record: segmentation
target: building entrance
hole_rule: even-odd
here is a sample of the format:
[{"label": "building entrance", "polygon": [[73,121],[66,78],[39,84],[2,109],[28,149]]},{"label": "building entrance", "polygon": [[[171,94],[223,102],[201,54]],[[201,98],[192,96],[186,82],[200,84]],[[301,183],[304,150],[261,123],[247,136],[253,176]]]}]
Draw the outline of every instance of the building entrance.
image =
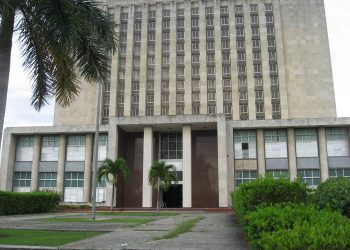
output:
[{"label": "building entrance", "polygon": [[171,185],[167,191],[163,193],[163,204],[165,208],[182,208],[183,191],[182,184],[173,184],[175,185]]}]

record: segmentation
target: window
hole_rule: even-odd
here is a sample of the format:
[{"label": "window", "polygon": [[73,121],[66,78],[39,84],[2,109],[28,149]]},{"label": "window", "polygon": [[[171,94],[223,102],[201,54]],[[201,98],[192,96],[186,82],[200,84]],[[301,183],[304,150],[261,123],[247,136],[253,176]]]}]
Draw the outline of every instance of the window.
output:
[{"label": "window", "polygon": [[165,20],[164,22],[163,20],[163,29],[168,29],[170,26],[170,21],[169,20]]},{"label": "window", "polygon": [[191,12],[193,16],[198,16],[198,11],[199,13],[198,8],[192,8]]},{"label": "window", "polygon": [[59,136],[43,136],[42,139],[41,154],[41,158],[40,156],[41,161],[58,161],[59,143]]},{"label": "window", "polygon": [[162,77],[164,78],[168,78],[169,76],[169,69],[167,69],[163,68],[162,71]]},{"label": "window", "polygon": [[83,196],[84,176],[84,172],[66,172],[65,175],[65,186],[64,201],[67,202],[82,202],[83,200]]},{"label": "window", "polygon": [[277,63],[270,63],[270,72],[273,73],[277,73],[278,72],[278,68]]},{"label": "window", "polygon": [[177,32],[177,39],[184,39],[184,32],[180,31],[181,32]]},{"label": "window", "polygon": [[226,6],[222,6],[220,9],[221,14],[227,14],[228,12],[228,7]]},{"label": "window", "polygon": [[192,31],[192,39],[198,39],[199,37],[199,32],[197,31]]},{"label": "window", "polygon": [[231,86],[231,79],[223,79],[223,87],[230,88]]},{"label": "window", "polygon": [[162,103],[169,103],[169,95],[167,94],[162,94]]},{"label": "window", "polygon": [[161,115],[168,115],[169,111],[169,107],[167,106],[162,106],[161,109]]},{"label": "window", "polygon": [[44,189],[55,188],[56,187],[57,179],[57,173],[55,172],[40,172],[39,175],[39,191],[40,189]]},{"label": "window", "polygon": [[225,63],[229,63],[230,61],[230,53],[223,53],[222,56],[222,61]]},{"label": "window", "polygon": [[183,52],[184,50],[184,44],[182,43],[178,43],[177,46],[177,51],[179,52]]},{"label": "window", "polygon": [[234,131],[234,135],[235,153],[235,159],[255,159],[256,157],[256,131],[252,131],[248,130],[245,131],[243,130],[239,131]]},{"label": "window", "polygon": [[192,75],[196,77],[200,76],[199,75],[199,68],[197,67],[193,67],[192,70]]},{"label": "window", "polygon": [[320,170],[316,169],[310,169],[306,170],[298,170],[298,177],[300,177],[301,178],[303,182],[311,186],[315,186],[319,185],[320,181]]},{"label": "window", "polygon": [[131,110],[131,116],[134,117],[139,115],[139,111],[137,107],[132,107]]},{"label": "window", "polygon": [[327,152],[328,156],[335,157],[349,156],[349,141],[348,132],[347,128],[327,128],[326,130],[327,146]]},{"label": "window", "polygon": [[127,21],[128,19],[128,13],[123,13],[121,14],[121,18],[123,21]]},{"label": "window", "polygon": [[156,11],[149,11],[149,17],[152,18],[156,18]]},{"label": "window", "polygon": [[139,91],[139,82],[133,82],[132,85],[132,90],[135,91]]},{"label": "window", "polygon": [[199,55],[198,54],[194,54],[193,56],[192,54],[192,63],[199,63]]},{"label": "window", "polygon": [[177,27],[180,28],[184,28],[184,20],[177,20]]},{"label": "window", "polygon": [[255,79],[255,86],[262,86],[263,84],[263,79],[261,77],[257,77],[253,79]]},{"label": "window", "polygon": [[198,105],[194,105],[192,108],[192,114],[195,115],[196,115],[200,114],[200,107]]},{"label": "window", "polygon": [[350,179],[350,169],[329,169],[329,177],[331,178],[344,177]]},{"label": "window", "polygon": [[232,112],[232,105],[230,104],[224,104],[224,113],[227,114],[231,114]]},{"label": "window", "polygon": [[224,65],[223,68],[223,75],[228,76],[232,75],[231,74],[231,66],[229,65]]},{"label": "window", "polygon": [[122,43],[126,43],[127,41],[127,36],[126,35],[122,35],[120,36],[120,40]]},{"label": "window", "polygon": [[279,98],[279,91],[277,90],[272,90],[271,93],[272,100],[280,99]]},{"label": "window", "polygon": [[207,30],[207,39],[214,38],[214,30]]},{"label": "window", "polygon": [[163,52],[169,52],[169,44],[163,44]]},{"label": "window", "polygon": [[182,159],[182,134],[180,133],[161,133],[160,136],[160,159]]},{"label": "window", "polygon": [[272,105],[272,111],[278,113],[280,112],[280,105],[275,103],[273,104]]},{"label": "window", "polygon": [[240,37],[244,36],[244,29],[242,28],[237,28],[236,30],[236,34],[239,38]]},{"label": "window", "polygon": [[243,171],[235,171],[235,185],[237,188],[240,184],[253,181],[254,180],[257,178],[257,172],[255,169],[254,171],[250,170],[248,170]]},{"label": "window", "polygon": [[221,25],[228,25],[228,17],[221,17]]},{"label": "window", "polygon": [[207,54],[207,61],[208,63],[212,63],[215,62],[215,54]]},{"label": "window", "polygon": [[134,70],[133,73],[133,78],[137,80],[138,78],[139,80],[140,75],[140,71],[138,70]]},{"label": "window", "polygon": [[165,41],[169,40],[169,36],[170,38],[169,33],[170,32],[164,32],[163,35],[163,40],[167,40]]},{"label": "window", "polygon": [[267,35],[274,35],[275,33],[275,28],[273,27],[269,27],[271,26],[267,27]]},{"label": "window", "polygon": [[224,38],[228,38],[229,36],[229,30],[227,29],[223,29],[222,32],[222,37]]},{"label": "window", "polygon": [[195,102],[199,102],[200,100],[200,93],[196,92],[198,93],[193,93],[192,96],[192,101]]},{"label": "window", "polygon": [[154,65],[155,63],[155,57],[148,57],[148,65]]},{"label": "window", "polygon": [[196,18],[191,20],[192,28],[195,28],[199,26],[199,19]]},{"label": "window", "polygon": [[154,78],[154,69],[149,69],[148,68],[147,73],[148,78],[152,78],[150,79]]},{"label": "window", "polygon": [[167,56],[163,56],[162,58],[162,62],[163,66],[168,66],[169,64],[169,57]]},{"label": "window", "polygon": [[184,68],[177,68],[177,77],[184,77]]},{"label": "window", "polygon": [[317,133],[316,129],[295,129],[296,149],[296,153],[297,157],[318,157],[318,148],[317,137]]},{"label": "window", "polygon": [[30,192],[31,178],[31,172],[14,172],[14,181],[13,186],[14,184],[14,190],[12,191],[19,192]]},{"label": "window", "polygon": [[274,22],[274,18],[273,15],[266,15],[266,23],[268,24],[272,24]]},{"label": "window", "polygon": [[240,100],[247,100],[247,91],[240,91]]},{"label": "window", "polygon": [[184,9],[178,9],[177,11],[177,15],[180,16],[184,16]]},{"label": "window", "polygon": [[245,44],[244,40],[237,40],[237,48],[240,49],[244,49],[245,48]]},{"label": "window", "polygon": [[135,12],[135,18],[138,19],[142,19],[142,12]]},{"label": "window", "polygon": [[241,74],[245,74],[246,72],[246,66],[244,65],[238,65],[238,73]]},{"label": "window", "polygon": [[232,99],[232,95],[231,91],[225,91],[223,92],[224,96],[224,101],[231,101]]},{"label": "window", "polygon": [[238,52],[237,55],[237,60],[241,62],[245,61],[246,57],[246,54],[243,52]]},{"label": "window", "polygon": [[176,98],[177,102],[184,102],[184,94],[177,94]]},{"label": "window", "polygon": [[216,88],[216,84],[215,80],[208,80],[207,82],[209,90],[210,89],[215,89]]},{"label": "window", "polygon": [[275,39],[268,39],[268,47],[271,48],[275,48]]},{"label": "window", "polygon": [[163,11],[163,17],[170,17],[170,10],[168,9],[164,10]]},{"label": "window", "polygon": [[256,49],[260,48],[260,40],[258,39],[254,39],[252,40],[253,44],[253,48]]},{"label": "window", "polygon": [[213,18],[207,18],[206,21],[207,26],[213,26]]},{"label": "window", "polygon": [[256,100],[263,100],[263,91],[256,91]]},{"label": "window", "polygon": [[244,23],[244,18],[241,16],[237,16],[236,18],[235,16],[236,25],[243,25]]},{"label": "window", "polygon": [[142,23],[138,22],[136,23],[135,24],[135,31],[141,31],[142,25]]},{"label": "window", "polygon": [[256,60],[261,60],[261,52],[259,51],[253,51],[253,59]]},{"label": "window", "polygon": [[83,135],[73,135],[68,137],[67,149],[67,153],[66,160],[69,161],[85,161],[85,136]]},{"label": "window", "polygon": [[244,104],[245,105],[240,105],[240,113],[243,114],[248,114],[248,106]]},{"label": "window", "polygon": [[122,25],[121,23],[121,31],[126,32],[128,29],[128,24],[127,23],[123,23]]},{"label": "window", "polygon": [[[177,56],[177,64],[184,64],[184,56]],[[192,58],[193,60],[193,57]]]},{"label": "window", "polygon": [[268,170],[267,172],[266,170],[266,175],[270,175],[271,176],[275,179],[289,179],[289,174],[288,170]]},{"label": "window", "polygon": [[258,15],[252,15],[251,18],[251,24],[257,25],[258,23],[259,25],[259,19]]},{"label": "window", "polygon": [[242,87],[246,87],[247,86],[247,82],[246,84],[247,81],[246,78],[240,78],[239,81],[239,86]]},{"label": "window", "polygon": [[252,28],[252,35],[255,36],[259,36],[260,32],[259,34],[259,28],[254,28],[256,27]]},{"label": "window", "polygon": [[230,49],[230,44],[229,40],[226,40],[222,41],[222,49]]},{"label": "window", "polygon": [[208,108],[208,113],[211,114],[215,114],[216,112],[216,106],[212,105],[209,105]]},{"label": "window", "polygon": [[277,60],[277,55],[275,51],[269,51],[269,60]]},{"label": "window", "polygon": [[242,13],[243,11],[243,6],[241,5],[236,5],[235,8],[235,13]]},{"label": "window", "polygon": [[262,68],[261,64],[255,64],[254,67],[254,73],[256,74],[260,74],[262,69]]},{"label": "window", "polygon": [[206,10],[206,14],[213,14],[213,8],[211,7],[207,7]]},{"label": "window", "polygon": [[140,57],[135,57],[133,61],[134,62],[134,66],[140,66]]},{"label": "window", "polygon": [[184,113],[184,107],[182,106],[177,106],[176,109],[176,114],[179,115],[183,115]]},{"label": "window", "polygon": [[169,88],[169,82],[162,82],[162,90],[168,90]]},{"label": "window", "polygon": [[148,94],[146,97],[146,102],[150,104],[153,104],[154,102],[154,95],[152,94]]},{"label": "window", "polygon": [[135,45],[134,48],[134,54],[140,54],[141,48],[141,46],[137,45]]},{"label": "window", "polygon": [[199,51],[199,43],[197,42],[192,42],[192,51]]},{"label": "window", "polygon": [[207,71],[208,75],[215,75],[215,67],[211,66],[209,67],[207,67]]},{"label": "window", "polygon": [[137,94],[132,94],[132,104],[138,104],[139,102],[139,95]]},{"label": "window", "polygon": [[266,3],[265,6],[265,10],[268,11],[273,11],[273,7],[272,3]]},{"label": "window", "polygon": [[251,4],[250,7],[250,11],[253,12],[258,12],[258,5],[256,4]]},{"label": "window", "polygon": [[146,90],[154,90],[154,82],[152,81],[148,81],[147,84],[146,88],[148,89]]},{"label": "window", "polygon": [[199,80],[192,80],[192,86],[194,90],[198,90],[199,88],[200,83]]},{"label": "window", "polygon": [[117,103],[119,104],[123,104],[124,102],[124,95],[118,95],[117,99]]},{"label": "window", "polygon": [[209,92],[208,95],[208,101],[215,101],[215,99],[216,93],[214,92]]},{"label": "window", "polygon": [[153,53],[155,52],[155,45],[153,44],[149,44],[148,47],[148,52]]},{"label": "window", "polygon": [[156,22],[154,21],[150,21],[149,24],[149,30],[154,30],[156,25]]},{"label": "window", "polygon": [[146,110],[146,116],[153,116],[154,114],[154,108],[152,107],[147,107]]}]

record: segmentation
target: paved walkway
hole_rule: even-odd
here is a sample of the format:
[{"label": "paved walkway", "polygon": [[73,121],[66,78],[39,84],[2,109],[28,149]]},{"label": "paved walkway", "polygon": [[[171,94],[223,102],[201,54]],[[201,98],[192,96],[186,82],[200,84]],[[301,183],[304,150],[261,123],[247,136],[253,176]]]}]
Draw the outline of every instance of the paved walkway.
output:
[{"label": "paved walkway", "polygon": [[[183,249],[190,249],[239,250],[246,250],[250,249],[247,244],[243,234],[237,222],[231,213],[213,213],[187,212],[171,217],[161,218],[144,225],[139,225],[132,227],[127,227],[113,223],[47,223],[39,222],[35,219],[46,217],[53,217],[53,215],[44,215],[0,217],[0,228],[7,228],[45,229],[58,230],[78,230],[101,231],[109,231],[108,233],[95,237],[71,243],[59,248],[60,249],[106,249],[153,250],[164,249],[168,250]],[[181,222],[198,217],[199,215],[204,217],[191,231],[169,240],[154,240],[155,237],[161,237],[174,228]]]}]

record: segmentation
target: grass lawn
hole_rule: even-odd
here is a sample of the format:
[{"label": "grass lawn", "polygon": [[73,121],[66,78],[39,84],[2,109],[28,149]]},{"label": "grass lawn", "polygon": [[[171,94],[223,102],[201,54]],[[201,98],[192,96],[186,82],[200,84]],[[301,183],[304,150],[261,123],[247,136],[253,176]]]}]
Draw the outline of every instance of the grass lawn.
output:
[{"label": "grass lawn", "polygon": [[97,215],[101,215],[116,216],[136,216],[145,217],[150,216],[148,217],[164,216],[168,217],[173,216],[175,216],[179,214],[180,213],[172,212],[162,212],[156,213],[158,212],[112,212],[114,213],[106,212],[97,212]]},{"label": "grass lawn", "polygon": [[177,237],[178,235],[183,234],[191,230],[198,222],[204,218],[203,216],[200,216],[193,219],[187,220],[177,225],[175,229],[169,232],[165,235],[161,237],[157,237],[153,239],[155,240],[168,239]]},{"label": "grass lawn", "polygon": [[59,231],[37,230],[27,230],[5,229],[0,229],[0,244],[13,245],[20,245],[43,246],[59,246],[83,239],[92,237],[97,236],[103,234],[102,232],[91,232],[69,231]]},{"label": "grass lawn", "polygon": [[155,220],[152,219],[136,218],[122,218],[108,219],[98,220],[100,219],[94,220],[93,220],[89,218],[66,217],[57,217],[53,218],[49,218],[41,219],[41,221],[50,222],[81,222],[100,223],[126,223],[145,224]]}]

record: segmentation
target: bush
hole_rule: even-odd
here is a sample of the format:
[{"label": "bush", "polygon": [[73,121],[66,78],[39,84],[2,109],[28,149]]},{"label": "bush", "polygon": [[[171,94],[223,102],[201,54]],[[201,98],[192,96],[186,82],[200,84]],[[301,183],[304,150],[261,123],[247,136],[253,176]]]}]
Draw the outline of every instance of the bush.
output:
[{"label": "bush", "polygon": [[329,208],[335,211],[340,211],[344,216],[350,217],[350,180],[342,177],[338,178],[330,179],[322,183],[321,183],[315,191],[312,199],[315,205],[319,206],[321,208]]},{"label": "bush", "polygon": [[23,214],[38,213],[42,213],[50,211],[54,209],[58,204],[60,200],[60,197],[58,193],[50,192],[38,192],[24,193],[8,192],[0,191],[0,215]]},{"label": "bush", "polygon": [[340,250],[350,249],[350,221],[339,213],[325,210],[318,211],[314,206],[298,205],[289,205],[285,206],[279,205],[269,207],[261,208],[256,211],[250,213],[245,216],[245,224],[244,228],[250,241],[255,249],[313,249],[317,250],[322,249]]},{"label": "bush", "polygon": [[251,211],[256,210],[259,206],[263,206],[276,204],[283,203],[293,203],[297,204],[302,203],[306,203],[308,196],[308,189],[305,184],[304,184],[299,181],[292,181],[285,179],[273,179],[271,176],[266,178],[260,178],[252,182],[246,183],[241,184],[232,195],[232,205],[235,211],[239,218],[243,218],[244,215]]}]

